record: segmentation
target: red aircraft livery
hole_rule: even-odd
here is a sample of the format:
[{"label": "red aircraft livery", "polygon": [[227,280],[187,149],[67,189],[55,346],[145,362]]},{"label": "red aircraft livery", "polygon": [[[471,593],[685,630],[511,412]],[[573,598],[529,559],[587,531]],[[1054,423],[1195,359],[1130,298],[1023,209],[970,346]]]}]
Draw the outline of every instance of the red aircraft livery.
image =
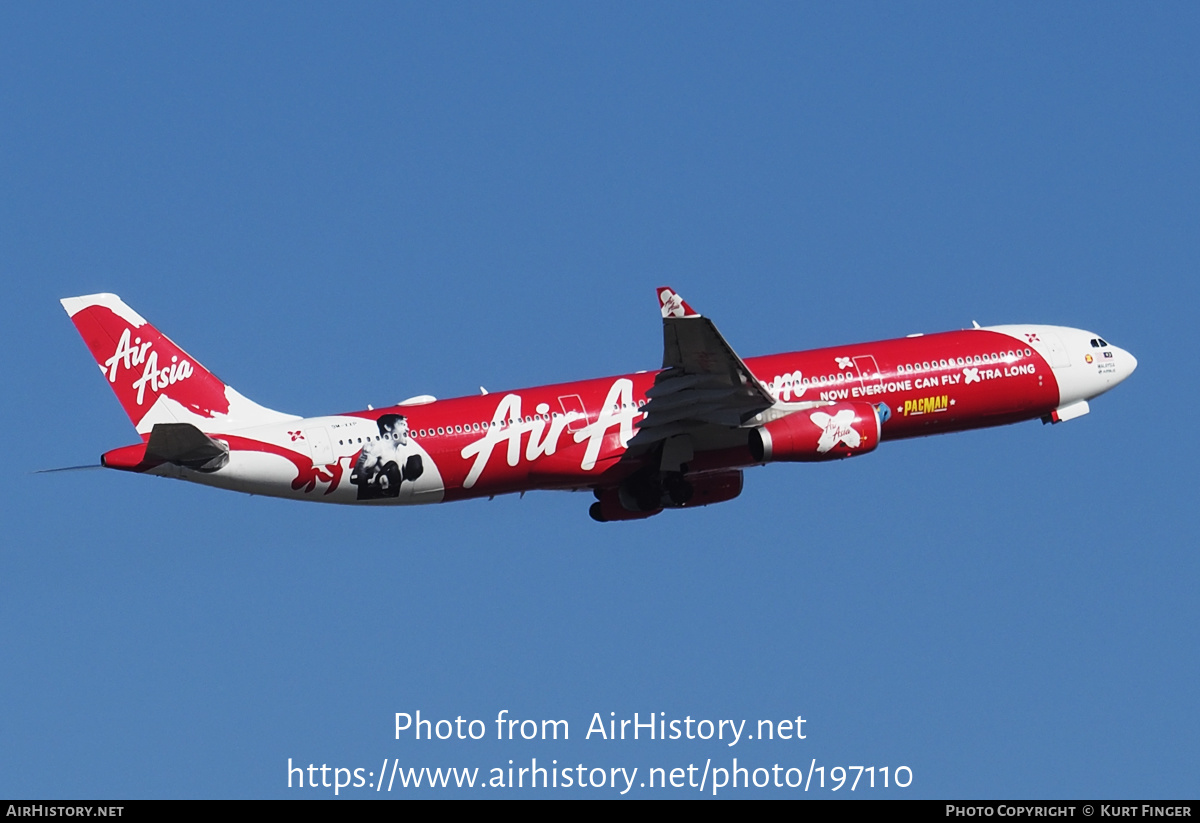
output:
[{"label": "red aircraft livery", "polygon": [[1088,413],[1090,400],[1125,380],[1137,366],[1134,356],[1089,331],[1046,325],[994,326],[741,360],[709,319],[698,314],[670,288],[658,289],[665,338],[662,370],[439,401],[429,396],[417,396],[392,407],[305,419],[264,408],[231,389],[111,293],[63,299],[65,308],[143,440],[105,453],[100,462],[108,468],[176,478],[246,493],[338,503],[379,505],[434,503],[538,489],[594,491],[590,515],[599,522],[650,517],[666,508],[688,508],[729,500],[741,493],[744,468],[774,461],[817,462],[866,454],[887,440],[1027,421],[1061,422]]}]

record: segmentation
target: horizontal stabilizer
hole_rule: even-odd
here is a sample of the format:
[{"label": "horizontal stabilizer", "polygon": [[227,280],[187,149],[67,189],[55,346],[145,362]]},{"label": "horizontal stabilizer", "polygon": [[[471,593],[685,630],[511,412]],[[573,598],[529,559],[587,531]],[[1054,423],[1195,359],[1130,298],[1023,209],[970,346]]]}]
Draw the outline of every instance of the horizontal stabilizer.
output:
[{"label": "horizontal stabilizer", "polygon": [[38,474],[51,473],[67,472],[89,470],[105,468],[100,464],[90,464],[77,466],[64,467],[36,470],[32,473]]},{"label": "horizontal stabilizer", "polygon": [[185,423],[159,423],[154,426],[146,445],[145,460],[152,463],[169,463],[204,472],[216,471],[228,463],[229,451],[227,446],[209,437],[194,425]]}]

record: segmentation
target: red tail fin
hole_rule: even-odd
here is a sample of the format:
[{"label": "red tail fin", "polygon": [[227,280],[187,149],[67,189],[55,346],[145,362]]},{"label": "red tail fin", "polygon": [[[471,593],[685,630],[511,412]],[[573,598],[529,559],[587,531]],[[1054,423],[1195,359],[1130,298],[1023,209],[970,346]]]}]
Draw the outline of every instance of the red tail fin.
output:
[{"label": "red tail fin", "polygon": [[113,294],[95,294],[61,301],[136,429],[145,436],[156,423],[190,423],[207,432],[218,432],[295,418],[262,407],[245,398],[217,378]]}]

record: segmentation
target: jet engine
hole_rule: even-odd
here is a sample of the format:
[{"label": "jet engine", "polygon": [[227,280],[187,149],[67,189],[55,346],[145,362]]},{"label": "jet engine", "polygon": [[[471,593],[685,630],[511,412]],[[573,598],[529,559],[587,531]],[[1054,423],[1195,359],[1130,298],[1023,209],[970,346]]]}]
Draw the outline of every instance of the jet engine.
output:
[{"label": "jet engine", "polygon": [[882,423],[890,414],[885,406],[877,406],[864,402],[841,402],[793,413],[752,430],[749,437],[750,453],[757,462],[810,462],[844,458],[873,451],[879,445]]},{"label": "jet engine", "polygon": [[598,522],[609,522],[621,520],[629,520],[642,519],[655,515],[662,511],[661,506],[653,507],[643,510],[636,507],[636,503],[631,502],[634,508],[627,508],[622,498],[620,486],[603,489],[596,489],[595,493],[598,502],[592,504],[589,510],[590,517]]},{"label": "jet engine", "polygon": [[592,518],[600,522],[640,519],[659,513],[665,508],[694,508],[733,499],[741,493],[743,485],[743,474],[741,470],[723,470],[692,475],[675,472],[636,475],[618,487],[596,490],[597,503],[592,505],[589,512]]}]

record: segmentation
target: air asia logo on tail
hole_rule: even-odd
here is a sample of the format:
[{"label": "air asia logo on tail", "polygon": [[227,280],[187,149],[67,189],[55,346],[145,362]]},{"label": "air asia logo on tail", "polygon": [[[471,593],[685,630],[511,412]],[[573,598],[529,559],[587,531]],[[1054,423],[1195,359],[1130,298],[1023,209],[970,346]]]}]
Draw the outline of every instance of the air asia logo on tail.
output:
[{"label": "air asia logo on tail", "polygon": [[[227,416],[230,411],[230,400],[236,393],[228,394],[226,385],[113,294],[97,294],[63,300],[63,304],[102,372],[135,426],[146,435],[156,422],[189,422],[203,426],[218,416]],[[266,421],[280,416],[254,405],[255,419]]]},{"label": "air asia logo on tail", "polygon": [[115,383],[120,368],[128,369],[144,364],[141,376],[131,386],[137,391],[136,400],[137,405],[143,406],[146,386],[149,385],[153,393],[158,393],[168,386],[190,377],[193,373],[192,363],[176,355],[171,357],[171,363],[159,370],[157,352],[153,351],[153,342],[147,341],[143,342],[140,336],[131,341],[131,330],[125,327],[114,354],[103,363],[101,367],[106,373],[110,383]]}]

